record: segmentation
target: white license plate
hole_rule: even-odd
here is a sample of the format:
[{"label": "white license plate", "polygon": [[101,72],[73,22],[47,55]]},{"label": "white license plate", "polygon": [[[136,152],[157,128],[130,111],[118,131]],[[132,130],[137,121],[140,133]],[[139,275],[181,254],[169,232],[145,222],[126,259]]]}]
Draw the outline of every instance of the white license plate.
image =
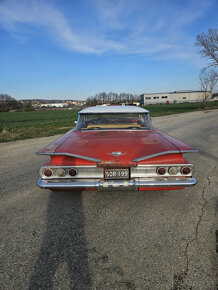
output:
[{"label": "white license plate", "polygon": [[105,173],[105,179],[128,179],[129,177],[129,170],[127,169],[109,169],[111,170],[106,170]]}]

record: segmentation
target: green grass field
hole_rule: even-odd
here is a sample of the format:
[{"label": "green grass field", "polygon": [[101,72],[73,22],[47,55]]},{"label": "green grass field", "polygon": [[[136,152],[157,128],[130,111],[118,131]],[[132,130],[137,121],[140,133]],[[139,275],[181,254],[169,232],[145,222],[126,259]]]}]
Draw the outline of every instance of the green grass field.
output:
[{"label": "green grass field", "polygon": [[[43,111],[21,112],[12,112],[0,113],[0,142],[6,142],[30,138],[48,136],[65,133],[66,132],[75,126],[74,122],[77,118],[78,110],[55,110],[53,111]],[[189,112],[193,111],[202,110],[199,103],[185,103],[181,104],[174,104],[152,105],[144,107],[149,110],[152,117]],[[218,101],[208,103],[204,110],[213,109],[218,109]]]},{"label": "green grass field", "polygon": [[61,134],[66,132],[75,126],[74,122],[77,118],[78,110],[63,110],[65,111],[57,110],[52,111],[43,111],[21,112],[12,112],[0,113],[0,142],[4,142],[17,140],[30,138],[37,137],[49,136],[57,134]]},{"label": "green grass field", "polygon": [[171,104],[153,105],[145,106],[144,108],[148,109],[150,112],[151,117],[165,116],[166,115],[176,114],[188,112],[201,110],[205,110],[218,109],[218,101],[213,101],[215,102],[208,102],[205,106],[205,108],[201,108],[201,103],[189,103]]}]

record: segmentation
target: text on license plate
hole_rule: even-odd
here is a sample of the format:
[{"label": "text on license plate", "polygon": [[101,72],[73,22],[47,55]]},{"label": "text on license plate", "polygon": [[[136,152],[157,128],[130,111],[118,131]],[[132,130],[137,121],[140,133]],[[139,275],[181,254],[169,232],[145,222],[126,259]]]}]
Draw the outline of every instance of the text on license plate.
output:
[{"label": "text on license plate", "polygon": [[124,179],[129,178],[129,170],[127,169],[113,169],[109,170],[106,170],[105,173],[105,179]]}]

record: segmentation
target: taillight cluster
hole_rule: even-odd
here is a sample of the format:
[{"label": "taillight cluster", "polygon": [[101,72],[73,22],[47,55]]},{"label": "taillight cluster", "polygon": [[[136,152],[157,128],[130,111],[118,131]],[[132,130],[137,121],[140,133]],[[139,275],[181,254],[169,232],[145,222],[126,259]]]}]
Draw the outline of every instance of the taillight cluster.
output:
[{"label": "taillight cluster", "polygon": [[68,170],[67,170],[63,168],[57,168],[54,173],[53,170],[49,168],[45,168],[42,172],[42,174],[46,176],[47,177],[51,177],[53,175],[60,177],[63,177],[67,175],[67,174],[71,176],[76,176],[78,172],[77,169],[73,168],[71,168]]},{"label": "taillight cluster", "polygon": [[[167,171],[167,168],[165,167],[158,167],[157,170],[157,174],[160,175],[164,175],[168,172],[171,175],[177,175],[178,171],[179,173],[179,168],[175,166],[171,166],[173,167],[169,167]],[[180,171],[182,175],[187,175],[191,172],[191,168],[189,167],[182,167],[181,166]]]}]

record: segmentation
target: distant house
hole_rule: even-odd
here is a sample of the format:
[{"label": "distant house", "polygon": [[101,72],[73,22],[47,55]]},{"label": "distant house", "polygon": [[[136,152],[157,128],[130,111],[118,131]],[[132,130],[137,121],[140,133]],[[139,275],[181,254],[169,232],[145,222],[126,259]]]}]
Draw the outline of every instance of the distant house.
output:
[{"label": "distant house", "polygon": [[50,103],[46,104],[40,104],[40,107],[55,108],[64,108],[68,107],[68,104],[66,103]]},{"label": "distant house", "polygon": [[214,95],[212,96],[214,101],[218,101],[218,92],[212,94]]},{"label": "distant house", "polygon": [[77,106],[81,106],[85,104],[85,101],[77,100],[73,100],[69,101],[66,101],[66,103]]},{"label": "distant house", "polygon": [[[154,93],[147,93],[143,94],[140,96],[142,105],[154,104],[173,103],[195,102],[200,102],[204,99],[205,93],[204,91],[194,91],[189,90],[185,91],[176,91],[172,92]],[[210,98],[209,96],[208,100],[212,100],[212,94],[210,91]]]}]

